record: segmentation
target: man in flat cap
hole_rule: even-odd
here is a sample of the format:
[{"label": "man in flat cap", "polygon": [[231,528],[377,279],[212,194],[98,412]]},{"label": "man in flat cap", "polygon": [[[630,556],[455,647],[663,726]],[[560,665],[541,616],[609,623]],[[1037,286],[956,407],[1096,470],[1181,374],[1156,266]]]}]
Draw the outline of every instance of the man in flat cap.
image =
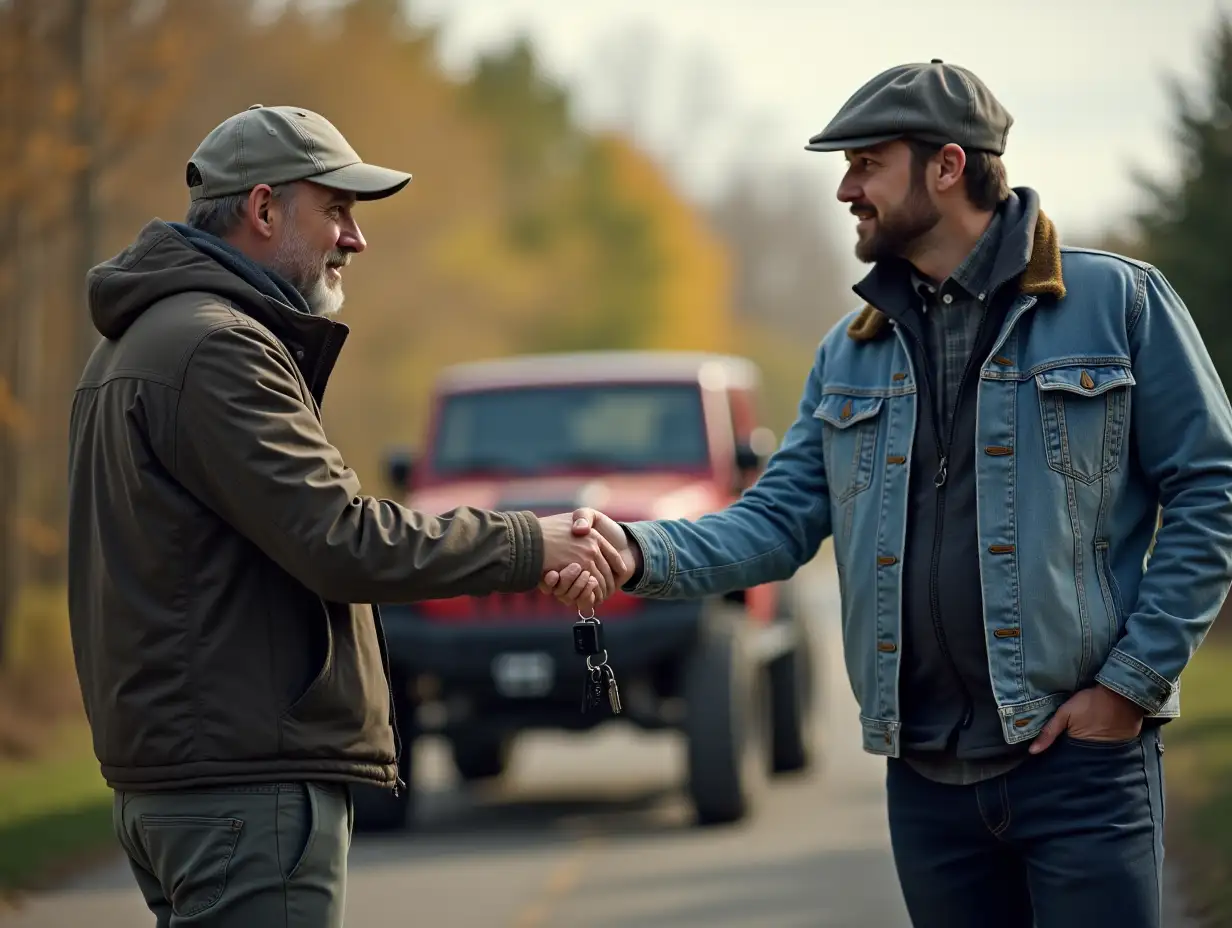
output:
[{"label": "man in flat cap", "polygon": [[[865,751],[887,756],[889,825],[901,884],[913,923],[921,928],[1052,928],[1099,925],[1156,928],[1160,923],[1163,816],[1162,724],[1179,713],[1179,676],[1215,618],[1232,581],[1232,408],[1183,301],[1156,267],[1115,255],[1062,246],[1033,189],[1008,187],[1002,158],[1012,118],[983,83],[968,70],[938,60],[892,68],[867,82],[806,147],[845,155],[848,167],[836,194],[858,219],[856,254],[873,268],[853,289],[864,303],[822,339],[793,425],[759,482],[728,510],[695,520],[617,524],[590,509],[574,513],[610,538],[636,567],[628,589],[650,597],[703,597],[789,577],[832,535],[841,589],[846,664],[858,702]],[[563,600],[581,565],[544,577]]]},{"label": "man in flat cap", "polygon": [[88,303],[101,338],[73,398],[70,431],[69,615],[79,679],[103,776],[114,791],[116,835],[158,925],[335,927],[342,923],[353,810],[350,783],[404,792],[404,762],[377,603],[533,589],[547,568],[586,564],[577,592],[607,594],[626,570],[614,548],[596,533],[574,534],[567,516],[540,520],[531,513],[458,509],[439,517],[367,495],[323,430],[319,405],[348,329],[333,318],[343,305],[342,272],[367,246],[356,219],[356,203],[390,196],[406,186],[410,175],[365,163],[329,121],[301,107],[256,105],[228,119],[207,135],[186,166],[191,203],[185,223],[150,222],[126,250],[88,273]]}]

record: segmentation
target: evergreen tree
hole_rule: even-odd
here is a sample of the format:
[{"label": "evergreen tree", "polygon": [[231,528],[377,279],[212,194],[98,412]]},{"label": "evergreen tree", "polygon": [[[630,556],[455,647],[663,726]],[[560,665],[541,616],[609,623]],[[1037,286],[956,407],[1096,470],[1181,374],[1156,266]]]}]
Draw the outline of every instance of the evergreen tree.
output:
[{"label": "evergreen tree", "polygon": [[1232,376],[1232,315],[1228,311],[1232,292],[1232,148],[1232,23],[1226,14],[1221,16],[1212,39],[1203,93],[1192,95],[1175,83],[1170,87],[1175,103],[1175,130],[1178,154],[1174,179],[1167,183],[1139,177],[1139,183],[1150,199],[1149,207],[1135,217],[1140,233],[1143,257],[1159,267],[1186,302],[1225,385]]}]

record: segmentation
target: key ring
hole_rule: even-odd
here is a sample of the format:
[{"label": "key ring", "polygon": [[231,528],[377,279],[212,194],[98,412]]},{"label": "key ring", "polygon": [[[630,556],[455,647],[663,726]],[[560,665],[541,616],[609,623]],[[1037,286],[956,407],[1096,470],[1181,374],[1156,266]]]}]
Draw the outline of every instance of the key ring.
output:
[{"label": "key ring", "polygon": [[591,609],[591,613],[589,616],[583,615],[580,609],[578,611],[578,616],[583,620],[588,620],[596,618],[596,613],[594,608],[592,605]]},{"label": "key ring", "polygon": [[602,660],[597,663],[599,664],[592,665],[592,659],[593,655],[588,655],[586,658],[586,667],[592,672],[607,664],[608,658],[608,653],[606,649],[603,649],[602,654],[603,655]]}]

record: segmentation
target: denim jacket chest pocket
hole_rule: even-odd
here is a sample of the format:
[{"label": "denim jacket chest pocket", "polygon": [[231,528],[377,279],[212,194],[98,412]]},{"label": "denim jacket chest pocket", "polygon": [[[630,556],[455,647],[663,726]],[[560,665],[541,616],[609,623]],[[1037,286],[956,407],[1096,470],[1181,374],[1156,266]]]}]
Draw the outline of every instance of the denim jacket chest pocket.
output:
[{"label": "denim jacket chest pocket", "polygon": [[1100,363],[1059,366],[1036,374],[1035,380],[1039,398],[1044,441],[1049,467],[1056,472],[1084,483],[1092,483],[1117,469],[1128,427],[1131,390],[1136,381],[1127,363]]},{"label": "denim jacket chest pocket", "polygon": [[871,486],[878,432],[885,397],[855,395],[838,392],[826,393],[813,415],[824,422],[824,462],[830,496],[834,503],[843,503]]}]

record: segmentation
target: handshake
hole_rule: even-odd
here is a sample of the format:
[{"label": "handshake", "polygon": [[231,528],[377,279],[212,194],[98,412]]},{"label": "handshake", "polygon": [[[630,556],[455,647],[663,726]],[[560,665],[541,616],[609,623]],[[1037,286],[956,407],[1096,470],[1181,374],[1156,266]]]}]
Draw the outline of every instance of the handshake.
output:
[{"label": "handshake", "polygon": [[544,572],[538,589],[554,596],[564,604],[582,609],[592,609],[603,602],[626,583],[640,567],[641,550],[626,535],[622,527],[603,513],[583,507],[570,514],[556,515],[540,519],[544,548]]}]

